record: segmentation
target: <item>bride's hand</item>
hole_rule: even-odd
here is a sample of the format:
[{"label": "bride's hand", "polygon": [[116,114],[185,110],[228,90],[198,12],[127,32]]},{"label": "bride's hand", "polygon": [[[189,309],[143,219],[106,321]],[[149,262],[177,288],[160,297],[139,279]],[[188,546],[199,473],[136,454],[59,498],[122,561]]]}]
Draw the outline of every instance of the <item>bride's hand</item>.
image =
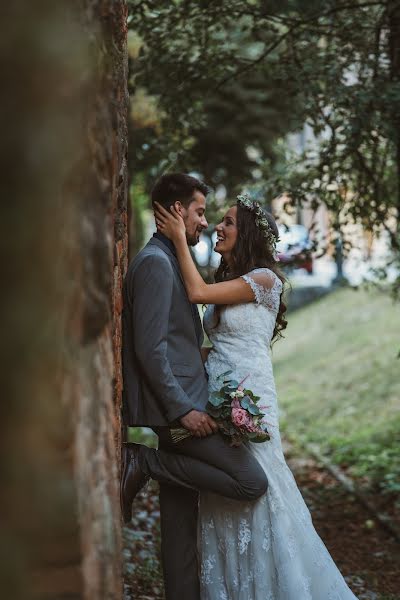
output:
[{"label": "bride's hand", "polygon": [[154,202],[155,210],[154,211],[157,229],[161,233],[174,242],[181,238],[185,238],[186,230],[184,222],[182,217],[176,210],[174,206],[171,206],[171,212],[168,211],[158,203]]}]

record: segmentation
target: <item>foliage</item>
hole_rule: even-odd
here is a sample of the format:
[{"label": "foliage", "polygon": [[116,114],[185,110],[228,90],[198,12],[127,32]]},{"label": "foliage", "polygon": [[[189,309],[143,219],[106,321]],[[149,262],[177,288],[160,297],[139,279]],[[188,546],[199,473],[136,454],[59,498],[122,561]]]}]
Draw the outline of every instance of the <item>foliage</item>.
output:
[{"label": "foliage", "polygon": [[227,75],[243,60],[246,64],[257,53],[260,42],[253,38],[250,19],[243,13],[240,1],[226,7],[221,3],[175,2],[171,3],[131,1],[129,27],[142,41],[141,51],[132,53],[130,82],[135,104],[145,87],[150,100],[158,104],[158,120],[154,120],[152,128],[148,126],[149,120],[134,123],[131,148],[135,156],[136,168],[150,171],[151,178],[170,168],[198,171],[213,187],[221,183],[230,189],[254,177],[253,170],[259,168],[260,160],[271,161],[275,158],[274,141],[298,124],[288,83],[274,77],[269,64],[265,63],[260,70],[252,70],[238,80],[233,79],[222,84]]},{"label": "foliage", "polygon": [[286,74],[297,86],[297,93],[301,94],[304,120],[312,134],[309,145],[303,144],[303,152],[289,159],[284,176],[276,179],[273,185],[284,190],[297,202],[306,202],[316,209],[322,199],[335,216],[334,224],[338,228],[350,220],[359,222],[372,231],[379,231],[383,226],[389,233],[393,249],[400,250],[396,228],[388,225],[390,216],[400,209],[400,125],[399,118],[400,96],[400,64],[393,54],[395,45],[399,53],[400,25],[400,2],[362,2],[354,1],[349,3],[326,3],[314,14],[299,11],[296,17],[286,18],[287,38],[280,55]]},{"label": "foliage", "polygon": [[220,430],[223,434],[231,438],[233,444],[240,443],[247,440],[256,443],[264,442],[270,439],[266,426],[263,422],[265,415],[257,405],[261,397],[255,395],[250,389],[244,389],[240,382],[228,378],[232,371],[227,371],[218,377],[224,383],[220,389],[211,393],[207,407],[207,411],[217,422]]},{"label": "foliage", "polygon": [[396,344],[400,320],[397,307],[387,296],[375,291],[341,289],[321,300],[292,314],[284,341],[274,347],[273,360],[279,401],[282,411],[282,424],[285,431],[303,435],[309,441],[315,443],[336,462],[347,465],[355,476],[361,476],[389,491],[396,491],[400,475],[400,463],[398,453],[400,422],[399,404],[400,390]]},{"label": "foliage", "polygon": [[385,0],[378,2],[300,2],[268,3],[268,9],[264,2],[239,0],[230,3],[183,1],[170,2],[130,0],[130,27],[144,39],[133,72],[133,83],[145,82],[149,93],[158,96],[171,121],[179,121],[181,128],[187,130],[202,121],[202,98],[213,90],[221,88],[233,80],[239,80],[255,69],[262,76],[257,83],[259,92],[269,84],[267,76],[272,77],[274,86],[283,81],[287,93],[301,95],[302,115],[309,120],[315,133],[322,133],[327,127],[335,132],[339,129],[343,138],[354,136],[352,148],[359,156],[355,158],[357,170],[374,169],[374,164],[364,164],[363,150],[367,148],[379,159],[379,149],[385,149],[385,139],[397,143],[398,133],[393,127],[399,101],[399,83],[391,57],[394,41],[391,36],[391,20],[396,13],[398,3]]},{"label": "foliage", "polygon": [[144,173],[139,172],[133,174],[129,192],[129,196],[132,218],[132,223],[135,229],[135,235],[130,236],[131,240],[134,240],[134,247],[130,248],[131,254],[135,254],[144,246],[144,232],[145,234],[144,212],[148,204],[148,196],[146,192]]},{"label": "foliage", "polygon": [[157,436],[150,428],[142,427],[129,427],[128,430],[128,441],[134,443],[147,445],[147,446],[156,448],[158,444],[158,440]]},{"label": "foliage", "polygon": [[350,443],[343,443],[343,439],[332,439],[331,444],[332,457],[335,462],[344,465],[348,464],[352,465],[352,473],[358,477],[365,477],[377,483],[380,488],[385,491],[400,494],[400,463],[398,455],[400,423],[400,419],[393,421],[391,431],[376,434],[372,425],[359,433],[358,440],[355,435]]},{"label": "foliage", "polygon": [[155,557],[147,557],[135,563],[134,577],[137,588],[149,598],[150,597],[154,598],[154,596],[150,596],[147,594],[154,594],[154,586],[156,585],[160,586],[163,578],[160,560]]},{"label": "foliage", "polygon": [[[144,90],[157,115],[152,125],[148,117],[141,124],[137,122],[130,142],[136,169],[144,172],[149,182],[167,169],[195,170],[214,186],[223,183],[231,194],[244,185],[272,198],[284,192],[288,204],[306,204],[315,210],[324,201],[332,216],[332,225],[338,232],[349,222],[359,222],[364,228],[378,233],[386,229],[393,251],[393,265],[398,272],[400,265],[399,229],[400,190],[400,0],[307,0],[287,0],[283,2],[258,0],[209,1],[177,0],[167,3],[156,0],[130,0],[130,31],[139,42],[131,61],[131,86],[135,103]],[[300,143],[294,148],[288,132],[300,132]],[[398,294],[400,283],[398,278],[392,289]]]}]

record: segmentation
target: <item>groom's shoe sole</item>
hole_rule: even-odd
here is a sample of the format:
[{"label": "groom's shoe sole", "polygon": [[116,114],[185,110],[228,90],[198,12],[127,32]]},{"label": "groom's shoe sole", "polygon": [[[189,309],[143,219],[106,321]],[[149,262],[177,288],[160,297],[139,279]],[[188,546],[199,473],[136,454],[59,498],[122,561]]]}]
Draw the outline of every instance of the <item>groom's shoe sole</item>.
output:
[{"label": "groom's shoe sole", "polygon": [[138,456],[140,450],[140,446],[136,444],[130,444],[124,443],[122,449],[122,470],[120,488],[120,500],[122,517],[125,524],[129,523],[132,518],[132,506],[133,500],[149,479],[141,470],[139,465]]}]

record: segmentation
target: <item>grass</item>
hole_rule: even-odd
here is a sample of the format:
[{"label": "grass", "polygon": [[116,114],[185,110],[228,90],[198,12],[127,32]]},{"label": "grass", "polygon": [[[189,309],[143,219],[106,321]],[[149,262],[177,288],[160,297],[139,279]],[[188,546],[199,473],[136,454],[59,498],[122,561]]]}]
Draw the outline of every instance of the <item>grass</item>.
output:
[{"label": "grass", "polygon": [[144,444],[150,447],[157,448],[158,444],[158,440],[157,436],[150,428],[144,427],[129,427],[128,430],[128,442]]},{"label": "grass", "polygon": [[330,455],[334,462],[348,466],[353,475],[363,477],[389,491],[400,491],[400,469],[398,448],[400,439],[400,361],[397,357],[400,340],[400,308],[387,297],[376,291],[354,290],[346,288],[337,291],[308,306],[289,315],[289,323],[284,340],[278,341],[273,350],[273,363],[281,414],[282,429],[290,436],[302,435],[309,442],[317,443],[325,454]]}]

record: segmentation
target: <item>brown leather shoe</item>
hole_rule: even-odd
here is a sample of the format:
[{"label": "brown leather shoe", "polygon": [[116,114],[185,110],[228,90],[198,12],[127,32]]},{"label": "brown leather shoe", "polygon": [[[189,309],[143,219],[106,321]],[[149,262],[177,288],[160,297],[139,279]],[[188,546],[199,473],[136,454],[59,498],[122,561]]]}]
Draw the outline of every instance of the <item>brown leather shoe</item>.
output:
[{"label": "brown leather shoe", "polygon": [[132,516],[132,506],[133,500],[149,479],[149,477],[142,472],[139,465],[138,456],[140,449],[140,445],[132,443],[124,443],[122,449],[122,470],[120,486],[120,494],[121,512],[124,523],[130,523]]}]

